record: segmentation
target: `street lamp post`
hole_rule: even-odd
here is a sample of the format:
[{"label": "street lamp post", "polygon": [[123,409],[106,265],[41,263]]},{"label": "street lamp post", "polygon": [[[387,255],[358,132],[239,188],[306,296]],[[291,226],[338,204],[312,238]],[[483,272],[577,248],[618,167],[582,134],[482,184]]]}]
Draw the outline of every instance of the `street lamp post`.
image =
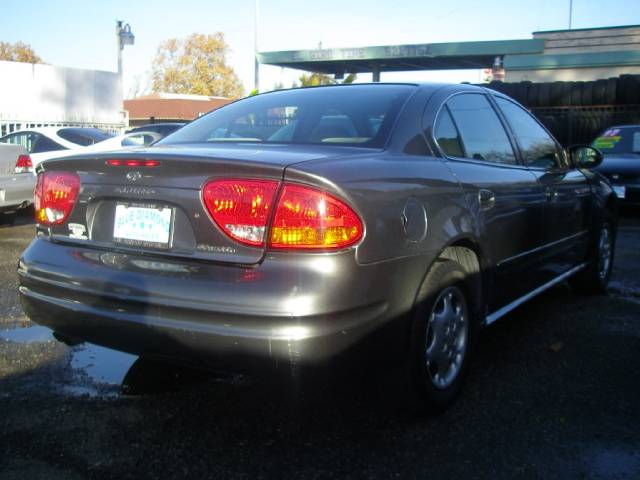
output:
[{"label": "street lamp post", "polygon": [[254,32],[254,90],[259,93],[259,72],[258,49],[258,40],[259,28],[258,24],[259,20],[259,0],[255,0],[255,5]]},{"label": "street lamp post", "polygon": [[121,88],[123,91],[123,80],[122,57],[122,52],[125,45],[134,45],[135,37],[132,32],[129,24],[124,24],[124,22],[116,19],[116,34],[118,57],[118,66],[117,70],[118,72]]}]

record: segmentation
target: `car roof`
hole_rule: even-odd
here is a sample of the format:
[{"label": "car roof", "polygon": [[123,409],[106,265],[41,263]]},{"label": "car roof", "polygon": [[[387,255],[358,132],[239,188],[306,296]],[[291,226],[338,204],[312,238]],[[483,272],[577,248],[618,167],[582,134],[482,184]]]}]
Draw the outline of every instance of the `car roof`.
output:
[{"label": "car roof", "polygon": [[26,128],[22,128],[18,130],[11,132],[11,134],[27,132],[33,132],[40,133],[46,135],[56,135],[59,130],[66,127],[57,126],[55,127],[42,127]]},{"label": "car roof", "polygon": [[182,126],[186,124],[188,122],[159,122],[155,123],[152,123],[141,125],[137,127],[133,127],[133,128],[138,129],[151,127],[158,126]]},{"label": "car roof", "polygon": [[14,131],[6,135],[16,134],[17,133],[32,132],[41,134],[49,138],[59,144],[69,149],[74,149],[80,147],[80,145],[69,141],[63,138],[58,135],[58,131],[68,128],[74,128],[72,127],[55,126],[57,127],[43,127],[25,128]]},{"label": "car roof", "polygon": [[377,88],[381,86],[396,85],[400,85],[412,86],[421,89],[425,89],[435,91],[445,88],[451,88],[456,87],[461,91],[469,91],[490,92],[488,93],[499,95],[499,92],[480,86],[465,83],[443,82],[433,82],[420,81],[416,82],[369,82],[342,84],[336,84],[313,86],[295,87],[286,89],[274,90],[258,94],[256,96],[265,95],[269,95],[280,92],[284,92],[298,90],[308,90],[334,88],[341,88],[362,87]]}]

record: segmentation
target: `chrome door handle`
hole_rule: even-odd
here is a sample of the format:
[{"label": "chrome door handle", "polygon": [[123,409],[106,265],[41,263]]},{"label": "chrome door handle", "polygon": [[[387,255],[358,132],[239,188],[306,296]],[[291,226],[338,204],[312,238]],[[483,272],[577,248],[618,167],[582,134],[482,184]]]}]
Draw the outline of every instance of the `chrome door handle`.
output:
[{"label": "chrome door handle", "polygon": [[492,191],[484,189],[480,189],[478,193],[478,199],[481,210],[488,210],[494,207],[496,199],[494,194]]},{"label": "chrome door handle", "polygon": [[548,201],[555,201],[558,197],[558,191],[555,189],[551,188],[547,188],[545,193],[546,193],[547,202]]}]

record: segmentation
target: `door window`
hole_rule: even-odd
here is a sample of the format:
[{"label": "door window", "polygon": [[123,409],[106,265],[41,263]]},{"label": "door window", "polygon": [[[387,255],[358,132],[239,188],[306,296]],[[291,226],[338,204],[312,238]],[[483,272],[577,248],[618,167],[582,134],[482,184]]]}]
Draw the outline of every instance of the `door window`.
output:
[{"label": "door window", "polygon": [[525,164],[532,167],[548,169],[557,168],[561,167],[563,163],[561,160],[556,143],[540,124],[527,112],[522,108],[512,102],[502,98],[496,98],[497,103],[507,119],[520,146]]},{"label": "door window", "polygon": [[457,127],[462,143],[465,158],[495,163],[512,165],[516,164],[516,159],[512,145],[497,114],[484,94],[461,94],[453,97],[446,104],[451,114],[453,121]]}]

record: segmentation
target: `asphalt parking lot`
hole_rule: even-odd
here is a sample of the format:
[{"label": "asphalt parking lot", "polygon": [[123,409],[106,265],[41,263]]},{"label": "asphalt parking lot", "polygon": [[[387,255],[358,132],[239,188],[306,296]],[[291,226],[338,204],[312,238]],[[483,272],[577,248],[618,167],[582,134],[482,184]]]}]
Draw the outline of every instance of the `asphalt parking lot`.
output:
[{"label": "asphalt parking lot", "polygon": [[18,256],[33,235],[33,225],[25,215],[14,225],[0,228],[0,479],[49,478],[377,478],[640,478],[640,212],[626,212],[622,221],[611,289],[607,296],[581,297],[562,284],[501,320],[482,334],[463,396],[454,407],[439,417],[414,418],[400,409],[392,377],[374,373],[327,383],[323,388],[296,388],[302,383],[236,375],[208,376],[146,364],[132,356],[85,344],[69,347],[54,340],[47,329],[33,325],[23,316],[17,299],[15,270]]}]

